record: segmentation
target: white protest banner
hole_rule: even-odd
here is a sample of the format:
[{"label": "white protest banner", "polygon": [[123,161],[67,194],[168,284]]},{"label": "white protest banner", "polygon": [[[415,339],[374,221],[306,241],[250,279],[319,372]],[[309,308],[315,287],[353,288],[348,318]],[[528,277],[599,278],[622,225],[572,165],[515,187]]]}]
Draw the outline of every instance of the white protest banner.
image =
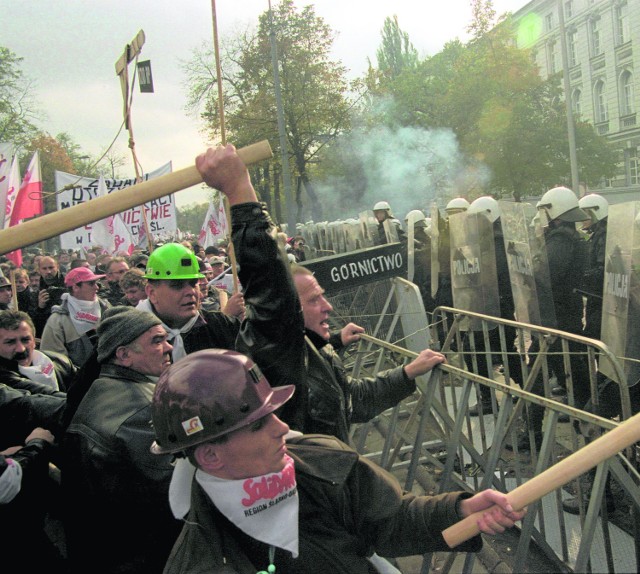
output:
[{"label": "white protest banner", "polygon": [[[99,179],[82,177],[64,172],[55,171],[55,181],[57,193],[57,209],[62,210],[90,200],[97,197]],[[149,228],[152,235],[172,234],[177,230],[177,219],[173,194],[145,203],[144,207],[149,224]],[[65,233],[61,234],[60,239],[62,249],[82,249],[90,247],[94,243],[91,236],[92,226],[87,225]],[[131,235],[134,243],[138,243],[140,229],[143,225],[143,220],[141,212],[142,206],[138,206],[120,214]],[[127,179],[104,179],[108,194],[136,184],[135,178]],[[171,161],[158,169],[143,175],[143,181],[155,178],[172,172]],[[68,185],[70,189],[63,189]]]}]

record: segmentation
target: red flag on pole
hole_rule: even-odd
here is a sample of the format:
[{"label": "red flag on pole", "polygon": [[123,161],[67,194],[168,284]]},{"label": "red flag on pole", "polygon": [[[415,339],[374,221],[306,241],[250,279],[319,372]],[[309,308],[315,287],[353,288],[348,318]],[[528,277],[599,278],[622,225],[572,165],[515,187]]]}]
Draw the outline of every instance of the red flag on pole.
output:
[{"label": "red flag on pole", "polygon": [[40,173],[40,163],[38,150],[36,150],[26,171],[11,214],[10,225],[13,226],[17,224],[21,221],[43,213],[42,186],[42,181]]}]

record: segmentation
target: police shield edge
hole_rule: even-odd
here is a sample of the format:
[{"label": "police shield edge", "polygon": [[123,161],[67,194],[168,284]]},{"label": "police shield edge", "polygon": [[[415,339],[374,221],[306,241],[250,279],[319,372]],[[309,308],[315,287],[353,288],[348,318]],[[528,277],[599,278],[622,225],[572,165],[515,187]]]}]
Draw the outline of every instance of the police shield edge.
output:
[{"label": "police shield edge", "polygon": [[515,308],[516,321],[553,328],[556,326],[550,278],[542,227],[534,219],[536,211],[531,204],[500,201],[501,219],[511,285]]},{"label": "police shield edge", "polygon": [[609,206],[609,220],[606,247],[601,336],[601,340],[606,344],[614,355],[622,360],[623,370],[626,381],[617,381],[618,377],[614,368],[606,359],[601,358],[599,368],[604,375],[618,382],[625,382],[632,387],[640,381],[640,347],[638,343],[640,336],[640,202],[628,202]]},{"label": "police shield edge", "polygon": [[362,247],[371,247],[375,245],[375,239],[377,236],[377,222],[372,210],[367,210],[359,213],[359,219],[361,227],[362,239],[363,244]]},{"label": "police shield edge", "polygon": [[[455,308],[491,316],[500,317],[500,311],[493,228],[492,224],[485,215],[462,212],[449,216],[452,291]],[[470,320],[461,326],[461,330],[482,330],[482,321]]]},{"label": "police shield edge", "polygon": [[441,233],[444,222],[440,214],[437,204],[433,203],[431,207],[430,215],[431,217],[431,228],[430,232],[431,242],[431,296],[435,299],[438,290],[440,269],[440,255]]}]

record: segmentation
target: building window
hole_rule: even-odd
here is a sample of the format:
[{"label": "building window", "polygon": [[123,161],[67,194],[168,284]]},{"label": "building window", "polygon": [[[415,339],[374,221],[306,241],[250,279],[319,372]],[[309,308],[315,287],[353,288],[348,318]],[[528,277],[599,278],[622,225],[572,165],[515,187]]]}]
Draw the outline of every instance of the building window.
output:
[{"label": "building window", "polygon": [[600,18],[599,17],[590,20],[590,30],[591,52],[592,57],[598,56],[601,52],[600,23]]},{"label": "building window", "polygon": [[566,19],[570,19],[573,15],[573,0],[569,0],[564,2],[564,14]]},{"label": "building window", "polygon": [[636,185],[640,184],[640,159],[638,155],[638,148],[633,148],[627,149],[625,154],[626,156],[627,171],[630,185]]},{"label": "building window", "polygon": [[581,90],[576,88],[572,94],[572,108],[574,116],[580,117],[582,112],[582,107],[581,96],[582,98]]},{"label": "building window", "polygon": [[594,103],[595,119],[596,123],[600,123],[608,121],[607,103],[605,93],[605,86],[604,81],[600,80],[596,82],[594,89]]},{"label": "building window", "polygon": [[553,13],[550,13],[546,15],[545,20],[545,26],[546,31],[551,31],[553,28]]},{"label": "building window", "polygon": [[615,7],[615,22],[616,44],[620,45],[630,40],[628,12],[628,7],[626,2],[622,2]]},{"label": "building window", "polygon": [[620,115],[625,116],[634,113],[635,109],[634,104],[634,95],[633,76],[629,70],[624,70],[620,77]]},{"label": "building window", "polygon": [[576,66],[577,62],[577,32],[572,31],[567,34],[567,49],[568,63],[570,67]]},{"label": "building window", "polygon": [[547,51],[548,71],[549,75],[556,73],[557,69],[556,42],[550,42],[547,46]]}]

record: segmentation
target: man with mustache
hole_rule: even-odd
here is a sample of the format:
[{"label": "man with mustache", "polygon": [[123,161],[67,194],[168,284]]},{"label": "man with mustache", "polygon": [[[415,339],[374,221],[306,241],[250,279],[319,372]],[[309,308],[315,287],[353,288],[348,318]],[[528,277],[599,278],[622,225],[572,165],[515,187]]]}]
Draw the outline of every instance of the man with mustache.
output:
[{"label": "man with mustache", "polygon": [[30,316],[22,311],[6,310],[0,312],[0,380],[5,384],[11,387],[28,391],[34,394],[53,394],[59,391],[66,391],[75,380],[77,369],[67,356],[53,351],[36,350],[35,341],[35,326]]}]

